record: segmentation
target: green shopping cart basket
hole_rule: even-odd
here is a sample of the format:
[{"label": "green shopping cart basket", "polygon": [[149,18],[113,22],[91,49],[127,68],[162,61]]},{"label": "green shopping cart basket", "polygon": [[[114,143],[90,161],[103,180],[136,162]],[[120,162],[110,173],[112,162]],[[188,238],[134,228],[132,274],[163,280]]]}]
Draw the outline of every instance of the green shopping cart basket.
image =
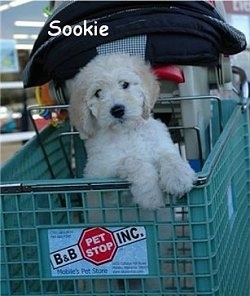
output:
[{"label": "green shopping cart basket", "polygon": [[215,136],[211,150],[198,174],[198,181],[191,192],[181,199],[166,196],[165,207],[155,211],[144,210],[132,203],[128,183],[122,180],[112,179],[84,179],[80,176],[86,157],[83,144],[75,133],[69,133],[70,127],[66,121],[57,127],[49,126],[40,134],[30,141],[9,161],[1,168],[1,295],[43,295],[150,296],[249,296],[249,287],[250,213],[249,209],[250,191],[249,118],[248,112],[243,110],[242,105],[222,100],[220,112],[223,131],[219,132],[218,114],[214,114],[212,121],[212,129]]}]

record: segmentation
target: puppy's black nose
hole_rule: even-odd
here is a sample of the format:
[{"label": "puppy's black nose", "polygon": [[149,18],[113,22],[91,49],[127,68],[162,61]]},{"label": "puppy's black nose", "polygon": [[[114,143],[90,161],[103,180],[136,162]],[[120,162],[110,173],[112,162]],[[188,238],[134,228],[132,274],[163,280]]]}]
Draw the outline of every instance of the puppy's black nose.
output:
[{"label": "puppy's black nose", "polygon": [[125,107],[126,106],[122,105],[119,104],[115,105],[111,108],[110,112],[112,116],[116,118],[120,118],[123,117],[124,113],[125,115]]}]

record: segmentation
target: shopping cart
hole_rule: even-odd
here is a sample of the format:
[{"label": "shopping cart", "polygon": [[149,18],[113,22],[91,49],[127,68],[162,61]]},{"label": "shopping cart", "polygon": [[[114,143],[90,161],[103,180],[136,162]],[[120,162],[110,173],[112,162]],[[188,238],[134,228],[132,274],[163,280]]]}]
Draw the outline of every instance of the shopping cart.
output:
[{"label": "shopping cart", "polygon": [[[187,129],[196,135],[198,146],[198,180],[191,192],[181,199],[165,195],[165,207],[155,211],[144,210],[132,203],[128,182],[115,179],[83,179],[82,174],[86,159],[84,144],[66,119],[57,125],[48,125],[45,129],[29,142],[9,161],[2,167],[1,204],[2,246],[1,257],[2,295],[139,295],[169,295],[249,296],[249,290],[249,212],[250,182],[249,155],[249,124],[246,103],[233,100],[223,100],[215,96],[177,97],[171,98],[163,94],[155,106],[155,114],[174,113],[169,123],[173,138],[185,143],[184,133]],[[193,103],[208,100],[212,111],[208,126],[209,141],[202,141],[199,128],[190,126],[173,125],[179,122],[181,103],[189,101]],[[66,110],[68,105],[47,106],[50,111],[61,109]],[[30,115],[45,107],[30,107]]]}]

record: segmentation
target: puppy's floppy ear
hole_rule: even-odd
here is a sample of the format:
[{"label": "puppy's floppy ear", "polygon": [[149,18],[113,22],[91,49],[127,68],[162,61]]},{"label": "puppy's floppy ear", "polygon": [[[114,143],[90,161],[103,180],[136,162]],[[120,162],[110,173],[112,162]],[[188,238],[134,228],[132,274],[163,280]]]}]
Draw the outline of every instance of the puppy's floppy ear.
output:
[{"label": "puppy's floppy ear", "polygon": [[73,126],[77,129],[80,134],[81,139],[87,139],[93,136],[95,128],[95,122],[93,117],[87,105],[86,90],[84,87],[84,85],[81,73],[79,73],[74,79],[67,83],[67,87],[69,88],[70,98],[69,114],[70,120]]},{"label": "puppy's floppy ear", "polygon": [[148,118],[156,102],[159,97],[160,89],[159,83],[156,78],[150,66],[144,63],[139,66],[139,70],[138,72],[143,84],[144,96],[145,96],[144,100],[143,109],[143,116],[146,120]]}]

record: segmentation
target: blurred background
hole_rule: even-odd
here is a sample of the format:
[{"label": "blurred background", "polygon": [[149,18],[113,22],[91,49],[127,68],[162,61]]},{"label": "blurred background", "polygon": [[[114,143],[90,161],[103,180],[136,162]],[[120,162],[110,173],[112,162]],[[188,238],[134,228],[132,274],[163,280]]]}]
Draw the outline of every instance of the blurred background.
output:
[{"label": "blurred background", "polygon": [[32,130],[32,126],[28,118],[26,107],[37,103],[35,99],[35,93],[33,88],[24,90],[22,80],[22,72],[27,61],[31,50],[40,30],[46,19],[46,9],[53,3],[50,1],[40,1],[15,0],[11,1],[0,1],[0,14],[1,28],[0,33],[1,63],[0,72],[1,70],[0,82],[1,100],[0,115],[1,149],[1,164],[12,156],[22,145],[27,140],[33,135]]},{"label": "blurred background", "polygon": [[[1,95],[0,120],[1,164],[11,157],[28,139],[34,135],[33,129],[27,114],[27,106],[37,104],[34,88],[27,89],[23,90],[22,73],[24,67],[27,62],[32,47],[51,9],[52,9],[56,1],[18,0],[0,1],[0,20],[1,24],[0,35],[0,89]],[[245,70],[249,82],[250,78],[250,1],[218,1],[219,6],[222,5],[226,12],[227,21],[246,35],[248,47],[245,51],[232,57],[232,65],[238,66]],[[42,128],[45,123],[38,113],[35,119],[39,128]]]}]

